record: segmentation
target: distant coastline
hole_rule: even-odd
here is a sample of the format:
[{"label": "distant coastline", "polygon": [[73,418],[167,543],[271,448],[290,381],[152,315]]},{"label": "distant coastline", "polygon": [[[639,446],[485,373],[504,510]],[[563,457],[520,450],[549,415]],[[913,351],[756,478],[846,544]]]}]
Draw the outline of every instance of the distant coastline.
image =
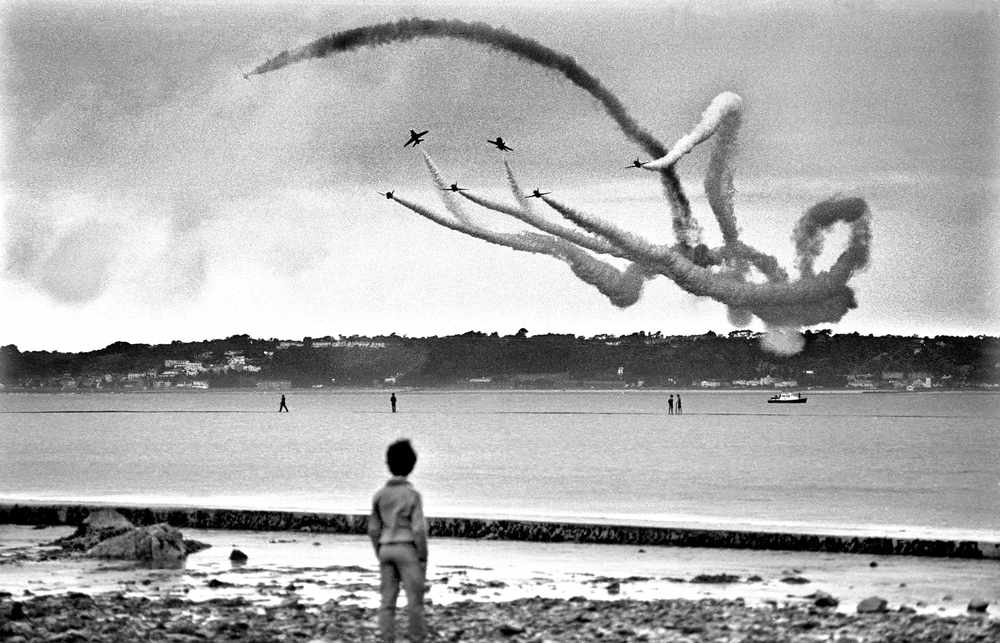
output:
[{"label": "distant coastline", "polygon": [[504,336],[473,331],[455,336],[414,338],[399,336],[304,338],[300,340],[258,339],[241,334],[222,339],[154,345],[117,342],[99,350],[80,353],[19,350],[14,344],[0,347],[0,390],[90,391],[233,390],[287,391],[292,389],[335,390],[610,390],[637,389],[670,390],[772,390],[776,389],[881,391],[962,390],[1000,390],[1000,338],[984,336],[952,337],[917,337],[834,334],[828,330],[804,331],[804,349],[793,355],[773,355],[762,348],[759,333],[739,329],[723,335],[668,336],[658,332],[580,337],[568,334],[529,335],[523,328],[517,334]]}]

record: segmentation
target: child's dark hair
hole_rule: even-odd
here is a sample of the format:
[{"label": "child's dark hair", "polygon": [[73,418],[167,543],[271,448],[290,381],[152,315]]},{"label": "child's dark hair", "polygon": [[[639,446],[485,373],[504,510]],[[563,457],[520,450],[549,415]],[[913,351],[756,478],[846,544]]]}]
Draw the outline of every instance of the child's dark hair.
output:
[{"label": "child's dark hair", "polygon": [[400,476],[406,476],[411,473],[417,460],[417,455],[408,439],[401,439],[391,444],[388,448],[386,454],[386,459],[389,470],[393,475]]}]

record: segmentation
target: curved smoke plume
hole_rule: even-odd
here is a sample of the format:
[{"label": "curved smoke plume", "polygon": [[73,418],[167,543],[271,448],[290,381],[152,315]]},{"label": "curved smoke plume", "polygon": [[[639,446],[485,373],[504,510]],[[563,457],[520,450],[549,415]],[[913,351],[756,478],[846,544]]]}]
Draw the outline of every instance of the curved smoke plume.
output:
[{"label": "curved smoke plume", "polygon": [[[764,347],[783,354],[801,349],[796,328],[837,320],[857,305],[853,290],[846,285],[855,272],[865,267],[869,259],[870,216],[866,202],[856,197],[832,197],[809,208],[792,231],[799,277],[793,282],[775,258],[740,241],[734,206],[733,164],[742,117],[742,98],[726,91],[710,102],[697,125],[668,149],[635,121],[616,96],[574,60],[531,39],[481,23],[413,18],[338,32],[269,59],[249,73],[261,75],[300,61],[357,49],[425,38],[454,38],[488,46],[560,73],[597,100],[623,133],[656,159],[641,166],[659,174],[670,209],[676,241],[673,245],[656,245],[603,219],[579,211],[546,195],[539,199],[574,226],[556,225],[532,210],[508,164],[505,169],[516,205],[501,204],[469,192],[449,192],[439,171],[427,154],[424,158],[434,184],[443,191],[444,203],[452,218],[396,196],[394,201],[444,227],[519,251],[546,254],[566,262],[580,279],[595,286],[617,306],[629,306],[639,299],[645,280],[662,274],[693,295],[710,297],[727,305],[731,322],[744,325],[755,315],[771,329]],[[723,236],[723,246],[710,249],[700,242],[701,233],[675,171],[676,164],[696,147],[714,137],[714,145],[704,183],[707,197]],[[459,196],[478,206],[516,218],[541,232],[500,233],[475,225],[462,207]],[[850,227],[847,247],[828,270],[816,273],[814,265],[823,248],[823,234],[838,222]],[[631,263],[622,271],[590,254],[614,255]],[[763,275],[766,283],[750,281],[751,267]]]}]

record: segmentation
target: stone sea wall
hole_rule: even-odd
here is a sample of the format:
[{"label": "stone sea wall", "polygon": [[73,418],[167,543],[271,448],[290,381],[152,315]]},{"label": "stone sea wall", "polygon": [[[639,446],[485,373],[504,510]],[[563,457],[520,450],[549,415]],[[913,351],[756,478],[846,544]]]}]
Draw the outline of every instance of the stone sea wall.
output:
[{"label": "stone sea wall", "polygon": [[[573,542],[577,543],[804,551],[877,555],[898,555],[1000,560],[1000,541],[996,542],[808,534],[660,527],[466,518],[428,518],[431,537],[469,538],[545,542]],[[346,534],[366,534],[366,515],[202,508],[120,506],[114,508],[137,526],[166,522],[177,528],[218,529],[266,531],[305,531]],[[79,525],[95,506],[70,504],[0,504],[0,524],[53,525]]]}]

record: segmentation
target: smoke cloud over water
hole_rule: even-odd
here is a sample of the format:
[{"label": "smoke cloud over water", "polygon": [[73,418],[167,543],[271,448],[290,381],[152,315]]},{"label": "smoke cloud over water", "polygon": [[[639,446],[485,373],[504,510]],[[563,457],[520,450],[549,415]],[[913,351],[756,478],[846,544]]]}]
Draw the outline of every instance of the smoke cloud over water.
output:
[{"label": "smoke cloud over water", "polygon": [[[669,149],[635,121],[615,95],[571,58],[530,39],[482,23],[414,18],[337,32],[296,49],[285,51],[257,66],[251,74],[265,74],[303,60],[325,57],[367,46],[379,46],[425,38],[450,38],[481,44],[560,73],[596,99],[622,132],[655,159],[642,167],[659,175],[671,213],[675,244],[658,246],[604,219],[590,215],[545,195],[539,200],[573,226],[553,224],[533,210],[508,164],[507,177],[516,205],[497,203],[470,192],[450,192],[435,164],[425,155],[428,170],[451,216],[439,214],[407,199],[395,197],[395,202],[449,229],[520,251],[546,254],[566,262],[580,279],[596,287],[617,306],[626,307],[638,301],[645,281],[661,274],[688,292],[725,303],[733,323],[746,324],[755,315],[771,330],[762,346],[781,355],[799,351],[802,345],[797,329],[804,326],[837,321],[858,304],[847,282],[869,262],[870,213],[864,199],[834,196],[809,208],[792,231],[799,277],[793,281],[775,258],[740,241],[734,206],[733,165],[743,110],[743,99],[731,92],[722,93],[709,103],[698,124]],[[713,138],[714,146],[705,180],[705,191],[723,237],[722,247],[706,248],[674,167],[686,154]],[[515,218],[542,232],[499,233],[474,224],[462,206],[460,196],[477,206]],[[838,222],[849,226],[847,247],[828,270],[816,273],[814,265],[823,248],[823,235]],[[630,262],[622,271],[590,253],[610,255]],[[750,268],[756,268],[767,282],[751,281]]]}]

